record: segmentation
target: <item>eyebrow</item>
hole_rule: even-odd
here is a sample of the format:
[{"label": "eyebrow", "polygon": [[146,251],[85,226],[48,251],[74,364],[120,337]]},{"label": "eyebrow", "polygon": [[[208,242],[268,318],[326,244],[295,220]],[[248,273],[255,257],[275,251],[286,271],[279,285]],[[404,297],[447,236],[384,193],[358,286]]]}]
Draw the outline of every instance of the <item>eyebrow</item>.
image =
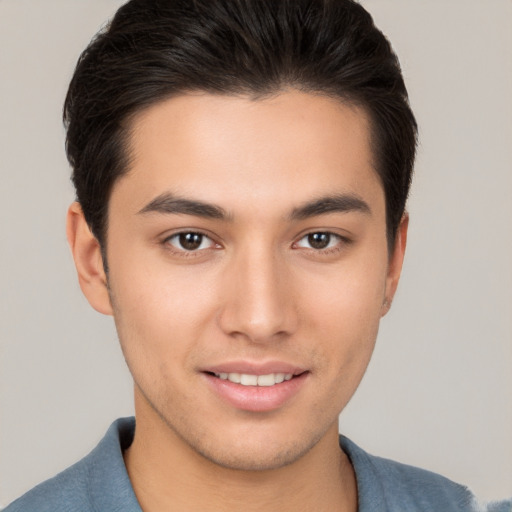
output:
[{"label": "eyebrow", "polygon": [[[231,216],[222,207],[202,201],[182,198],[169,193],[163,193],[152,200],[137,213],[140,214],[156,213],[169,214],[180,214],[189,215],[218,220],[230,220]],[[298,207],[293,209],[289,217],[290,220],[304,220],[311,217],[333,213],[340,213],[359,212],[364,214],[371,215],[371,210],[368,204],[362,199],[356,195],[350,194],[337,194],[335,195],[325,196],[306,203]]]},{"label": "eyebrow", "polygon": [[212,219],[228,220],[230,217],[224,209],[218,206],[197,200],[186,199],[178,197],[170,193],[163,193],[152,200],[137,213],[142,214],[154,213],[173,214],[182,214],[195,216]]},{"label": "eyebrow", "polygon": [[311,217],[333,213],[340,213],[359,212],[367,215],[371,215],[370,205],[361,198],[353,194],[337,194],[319,198],[304,204],[296,208],[291,213],[290,220],[303,220]]}]

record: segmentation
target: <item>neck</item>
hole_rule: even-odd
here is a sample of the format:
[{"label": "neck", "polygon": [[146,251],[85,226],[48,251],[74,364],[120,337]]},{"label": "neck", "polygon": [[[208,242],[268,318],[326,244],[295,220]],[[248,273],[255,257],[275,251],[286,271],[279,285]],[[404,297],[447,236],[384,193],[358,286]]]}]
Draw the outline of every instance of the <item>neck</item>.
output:
[{"label": "neck", "polygon": [[355,476],[348,458],[339,447],[337,425],[333,426],[309,452],[291,464],[277,469],[258,471],[245,471],[222,467],[204,457],[187,444],[158,417],[156,425],[146,414],[137,414],[137,425],[133,443],[125,453],[125,462],[136,496],[144,512],[155,512],[165,510],[178,510],[184,512],[202,510],[229,511],[242,509],[247,512],[266,510],[328,512],[355,512],[357,508],[357,494]]}]

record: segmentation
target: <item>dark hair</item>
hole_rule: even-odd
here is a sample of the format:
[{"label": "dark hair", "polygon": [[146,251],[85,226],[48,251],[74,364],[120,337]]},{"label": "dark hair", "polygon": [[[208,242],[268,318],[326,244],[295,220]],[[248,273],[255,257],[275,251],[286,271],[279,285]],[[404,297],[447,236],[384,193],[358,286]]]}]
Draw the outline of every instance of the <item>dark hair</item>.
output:
[{"label": "dark hair", "polygon": [[67,128],[66,148],[79,201],[91,230],[103,247],[106,240],[108,203],[113,184],[129,167],[128,137],[131,117],[142,109],[179,93],[201,91],[217,94],[245,94],[255,97],[270,95],[288,87],[328,95],[364,108],[370,118],[374,164],[385,191],[388,242],[392,243],[404,211],[410,185],[416,147],[417,126],[410,107],[398,60],[385,36],[376,28],[370,15],[353,0],[131,0],[119,9],[109,25],[96,36],[80,57],[68,91],[64,107],[64,121]]}]

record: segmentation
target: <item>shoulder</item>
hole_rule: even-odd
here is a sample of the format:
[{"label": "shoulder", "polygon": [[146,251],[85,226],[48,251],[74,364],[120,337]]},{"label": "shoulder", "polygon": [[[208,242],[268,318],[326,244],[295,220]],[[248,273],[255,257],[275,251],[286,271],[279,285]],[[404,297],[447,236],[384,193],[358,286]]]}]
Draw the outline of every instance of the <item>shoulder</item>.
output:
[{"label": "shoulder", "polygon": [[122,453],[123,448],[130,444],[133,437],[134,421],[131,417],[115,421],[107,432],[105,436],[93,451],[77,463],[50,479],[37,486],[9,505],[3,512],[96,512],[101,510],[116,511],[139,512],[140,508],[134,495],[124,464]]},{"label": "shoulder", "polygon": [[361,512],[370,512],[374,510],[405,511],[410,512],[430,510],[442,510],[446,512],[512,512],[512,501],[509,500],[486,505],[478,501],[471,491],[466,487],[433,472],[368,454],[347,438],[340,436],[340,445],[352,462],[356,473]]},{"label": "shoulder", "polygon": [[87,474],[88,470],[87,457],[56,476],[40,484],[29,491],[6,508],[3,512],[55,512],[60,511],[79,512],[86,512],[92,509],[88,508]]}]

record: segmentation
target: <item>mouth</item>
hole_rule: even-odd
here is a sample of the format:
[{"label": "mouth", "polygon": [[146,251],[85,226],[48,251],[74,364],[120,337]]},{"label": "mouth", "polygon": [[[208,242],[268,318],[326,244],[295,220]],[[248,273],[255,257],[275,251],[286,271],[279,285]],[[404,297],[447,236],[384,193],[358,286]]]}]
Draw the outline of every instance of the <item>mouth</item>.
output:
[{"label": "mouth", "polygon": [[231,372],[232,373],[221,373],[207,372],[222,380],[226,380],[230,382],[244,386],[251,386],[270,387],[290,380],[295,376],[291,373],[271,373],[263,375]]},{"label": "mouth", "polygon": [[232,371],[236,368],[229,368],[230,371],[220,371],[229,369],[223,368],[202,371],[215,395],[223,401],[236,409],[254,412],[268,412],[277,410],[292,402],[306,385],[310,372],[290,367],[278,369],[282,371],[273,371],[269,368],[237,368],[240,371]]}]

